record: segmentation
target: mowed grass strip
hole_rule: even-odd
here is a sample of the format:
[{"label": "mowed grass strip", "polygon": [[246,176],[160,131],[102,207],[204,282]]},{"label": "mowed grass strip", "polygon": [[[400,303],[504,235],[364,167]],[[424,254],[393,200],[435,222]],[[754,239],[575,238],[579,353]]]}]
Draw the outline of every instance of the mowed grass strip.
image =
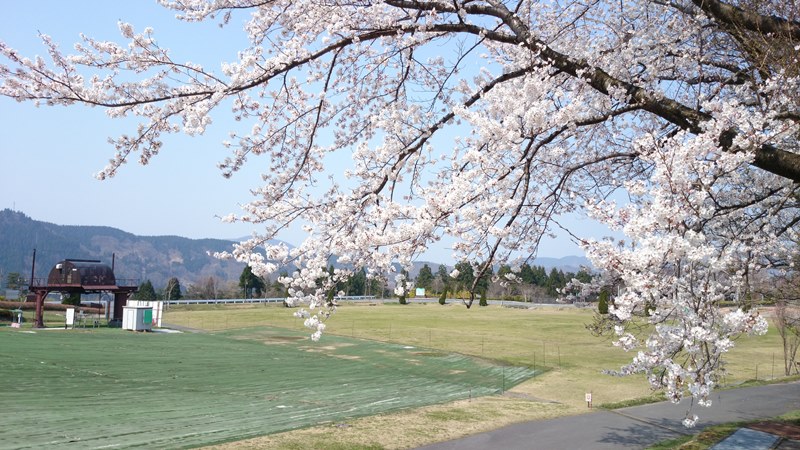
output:
[{"label": "mowed grass strip", "polygon": [[2,447],[37,448],[48,446],[63,448],[135,447],[158,448],[192,447],[247,438],[317,424],[497,393],[533,375],[531,369],[500,366],[464,356],[378,342],[331,336],[324,343],[314,344],[302,333],[263,327],[219,333],[135,333],[117,329],[20,331],[0,329],[1,376],[11,388],[4,392],[0,420],[4,427]]}]

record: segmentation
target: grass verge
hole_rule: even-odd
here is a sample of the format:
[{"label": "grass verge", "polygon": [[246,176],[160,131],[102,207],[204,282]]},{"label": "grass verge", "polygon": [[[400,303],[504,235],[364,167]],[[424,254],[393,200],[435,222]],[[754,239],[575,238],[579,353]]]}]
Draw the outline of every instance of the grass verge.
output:
[{"label": "grass verge", "polygon": [[[764,420],[752,421],[734,422],[708,427],[696,434],[661,442],[648,448],[647,450],[707,450],[723,440],[741,428],[760,422],[764,422]],[[800,410],[796,410],[768,421],[791,424],[796,426],[800,426]]]}]

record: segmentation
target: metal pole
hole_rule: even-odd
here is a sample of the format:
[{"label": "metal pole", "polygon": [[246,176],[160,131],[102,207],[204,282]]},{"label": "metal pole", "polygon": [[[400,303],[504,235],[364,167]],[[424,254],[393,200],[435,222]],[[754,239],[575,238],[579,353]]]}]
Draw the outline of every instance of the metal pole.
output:
[{"label": "metal pole", "polygon": [[31,290],[31,288],[34,284],[35,268],[36,253],[36,249],[34,249],[33,252],[32,265],[31,270],[31,274],[29,284],[29,290]]}]

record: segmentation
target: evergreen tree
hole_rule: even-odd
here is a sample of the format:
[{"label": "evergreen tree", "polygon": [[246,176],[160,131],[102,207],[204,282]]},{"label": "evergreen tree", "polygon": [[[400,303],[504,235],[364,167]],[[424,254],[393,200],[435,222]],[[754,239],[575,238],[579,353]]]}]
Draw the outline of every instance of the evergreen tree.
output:
[{"label": "evergreen tree", "polygon": [[439,303],[440,305],[444,305],[446,304],[447,288],[445,287],[442,292],[439,298]]},{"label": "evergreen tree", "polygon": [[137,292],[133,294],[133,298],[137,300],[150,301],[154,301],[158,299],[156,292],[149,278],[139,285]]},{"label": "evergreen tree", "polygon": [[520,268],[519,276],[522,281],[527,284],[537,284],[536,281],[534,271],[528,263],[524,263]]},{"label": "evergreen tree", "polygon": [[366,288],[367,278],[365,269],[362,269],[356,272],[348,279],[346,291],[347,295],[358,296],[363,296]]},{"label": "evergreen tree", "polygon": [[575,276],[575,278],[579,281],[583,283],[587,283],[591,281],[592,279],[592,275],[587,270],[583,269],[581,269]]},{"label": "evergreen tree", "polygon": [[382,285],[383,287],[383,282],[382,278],[372,275],[374,276],[368,277],[367,287],[366,288],[365,295],[369,295],[379,297],[383,297],[383,292]]},{"label": "evergreen tree", "polygon": [[168,281],[164,291],[166,301],[167,300],[178,300],[182,298],[181,287],[179,281],[176,277],[171,277]]},{"label": "evergreen tree", "polygon": [[70,295],[63,298],[62,300],[62,304],[76,306],[80,306],[81,302],[81,294],[79,293],[71,293]]},{"label": "evergreen tree", "polygon": [[504,280],[504,276],[512,272],[511,267],[507,264],[502,264],[498,270],[498,276],[500,276]]},{"label": "evergreen tree", "polygon": [[416,286],[428,290],[429,290],[433,287],[434,276],[432,271],[428,264],[424,264],[420,270],[418,275],[416,279]]},{"label": "evergreen tree", "polygon": [[455,290],[458,291],[470,290],[471,289],[474,278],[472,266],[469,262],[462,261],[455,264],[455,269],[458,273],[454,280],[455,284]]},{"label": "evergreen tree", "polygon": [[598,304],[598,313],[604,315],[608,314],[608,308],[609,292],[606,290],[602,290],[599,295]]},{"label": "evergreen tree", "polygon": [[535,266],[532,271],[532,284],[535,284],[536,286],[543,287],[547,286],[548,280],[546,269],[542,266]]},{"label": "evergreen tree", "polygon": [[241,288],[245,298],[250,298],[252,292],[257,299],[262,296],[266,286],[264,280],[252,273],[252,270],[248,264],[243,270],[240,276],[239,283],[239,287]]},{"label": "evergreen tree", "polygon": [[448,273],[446,265],[439,265],[437,271],[437,275],[441,281],[443,286],[443,290],[448,290],[451,285],[451,279]]},{"label": "evergreen tree", "polygon": [[485,293],[488,291],[489,285],[493,276],[494,272],[492,267],[488,267],[480,278],[475,285],[475,291]]},{"label": "evergreen tree", "polygon": [[548,295],[554,296],[558,296],[559,294],[558,290],[564,287],[566,283],[566,278],[562,270],[558,270],[560,269],[552,268],[548,277],[546,286]]},{"label": "evergreen tree", "polygon": [[6,289],[17,290],[21,289],[23,284],[24,284],[24,280],[21,275],[17,272],[9,272],[7,276]]}]

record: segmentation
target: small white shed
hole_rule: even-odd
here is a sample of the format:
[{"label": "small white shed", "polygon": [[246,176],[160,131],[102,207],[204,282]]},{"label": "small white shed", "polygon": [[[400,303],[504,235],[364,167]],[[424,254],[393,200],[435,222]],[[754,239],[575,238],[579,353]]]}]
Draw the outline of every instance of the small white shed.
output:
[{"label": "small white shed", "polygon": [[126,330],[137,331],[152,331],[153,313],[153,308],[150,306],[124,306],[123,309],[122,328]]}]

